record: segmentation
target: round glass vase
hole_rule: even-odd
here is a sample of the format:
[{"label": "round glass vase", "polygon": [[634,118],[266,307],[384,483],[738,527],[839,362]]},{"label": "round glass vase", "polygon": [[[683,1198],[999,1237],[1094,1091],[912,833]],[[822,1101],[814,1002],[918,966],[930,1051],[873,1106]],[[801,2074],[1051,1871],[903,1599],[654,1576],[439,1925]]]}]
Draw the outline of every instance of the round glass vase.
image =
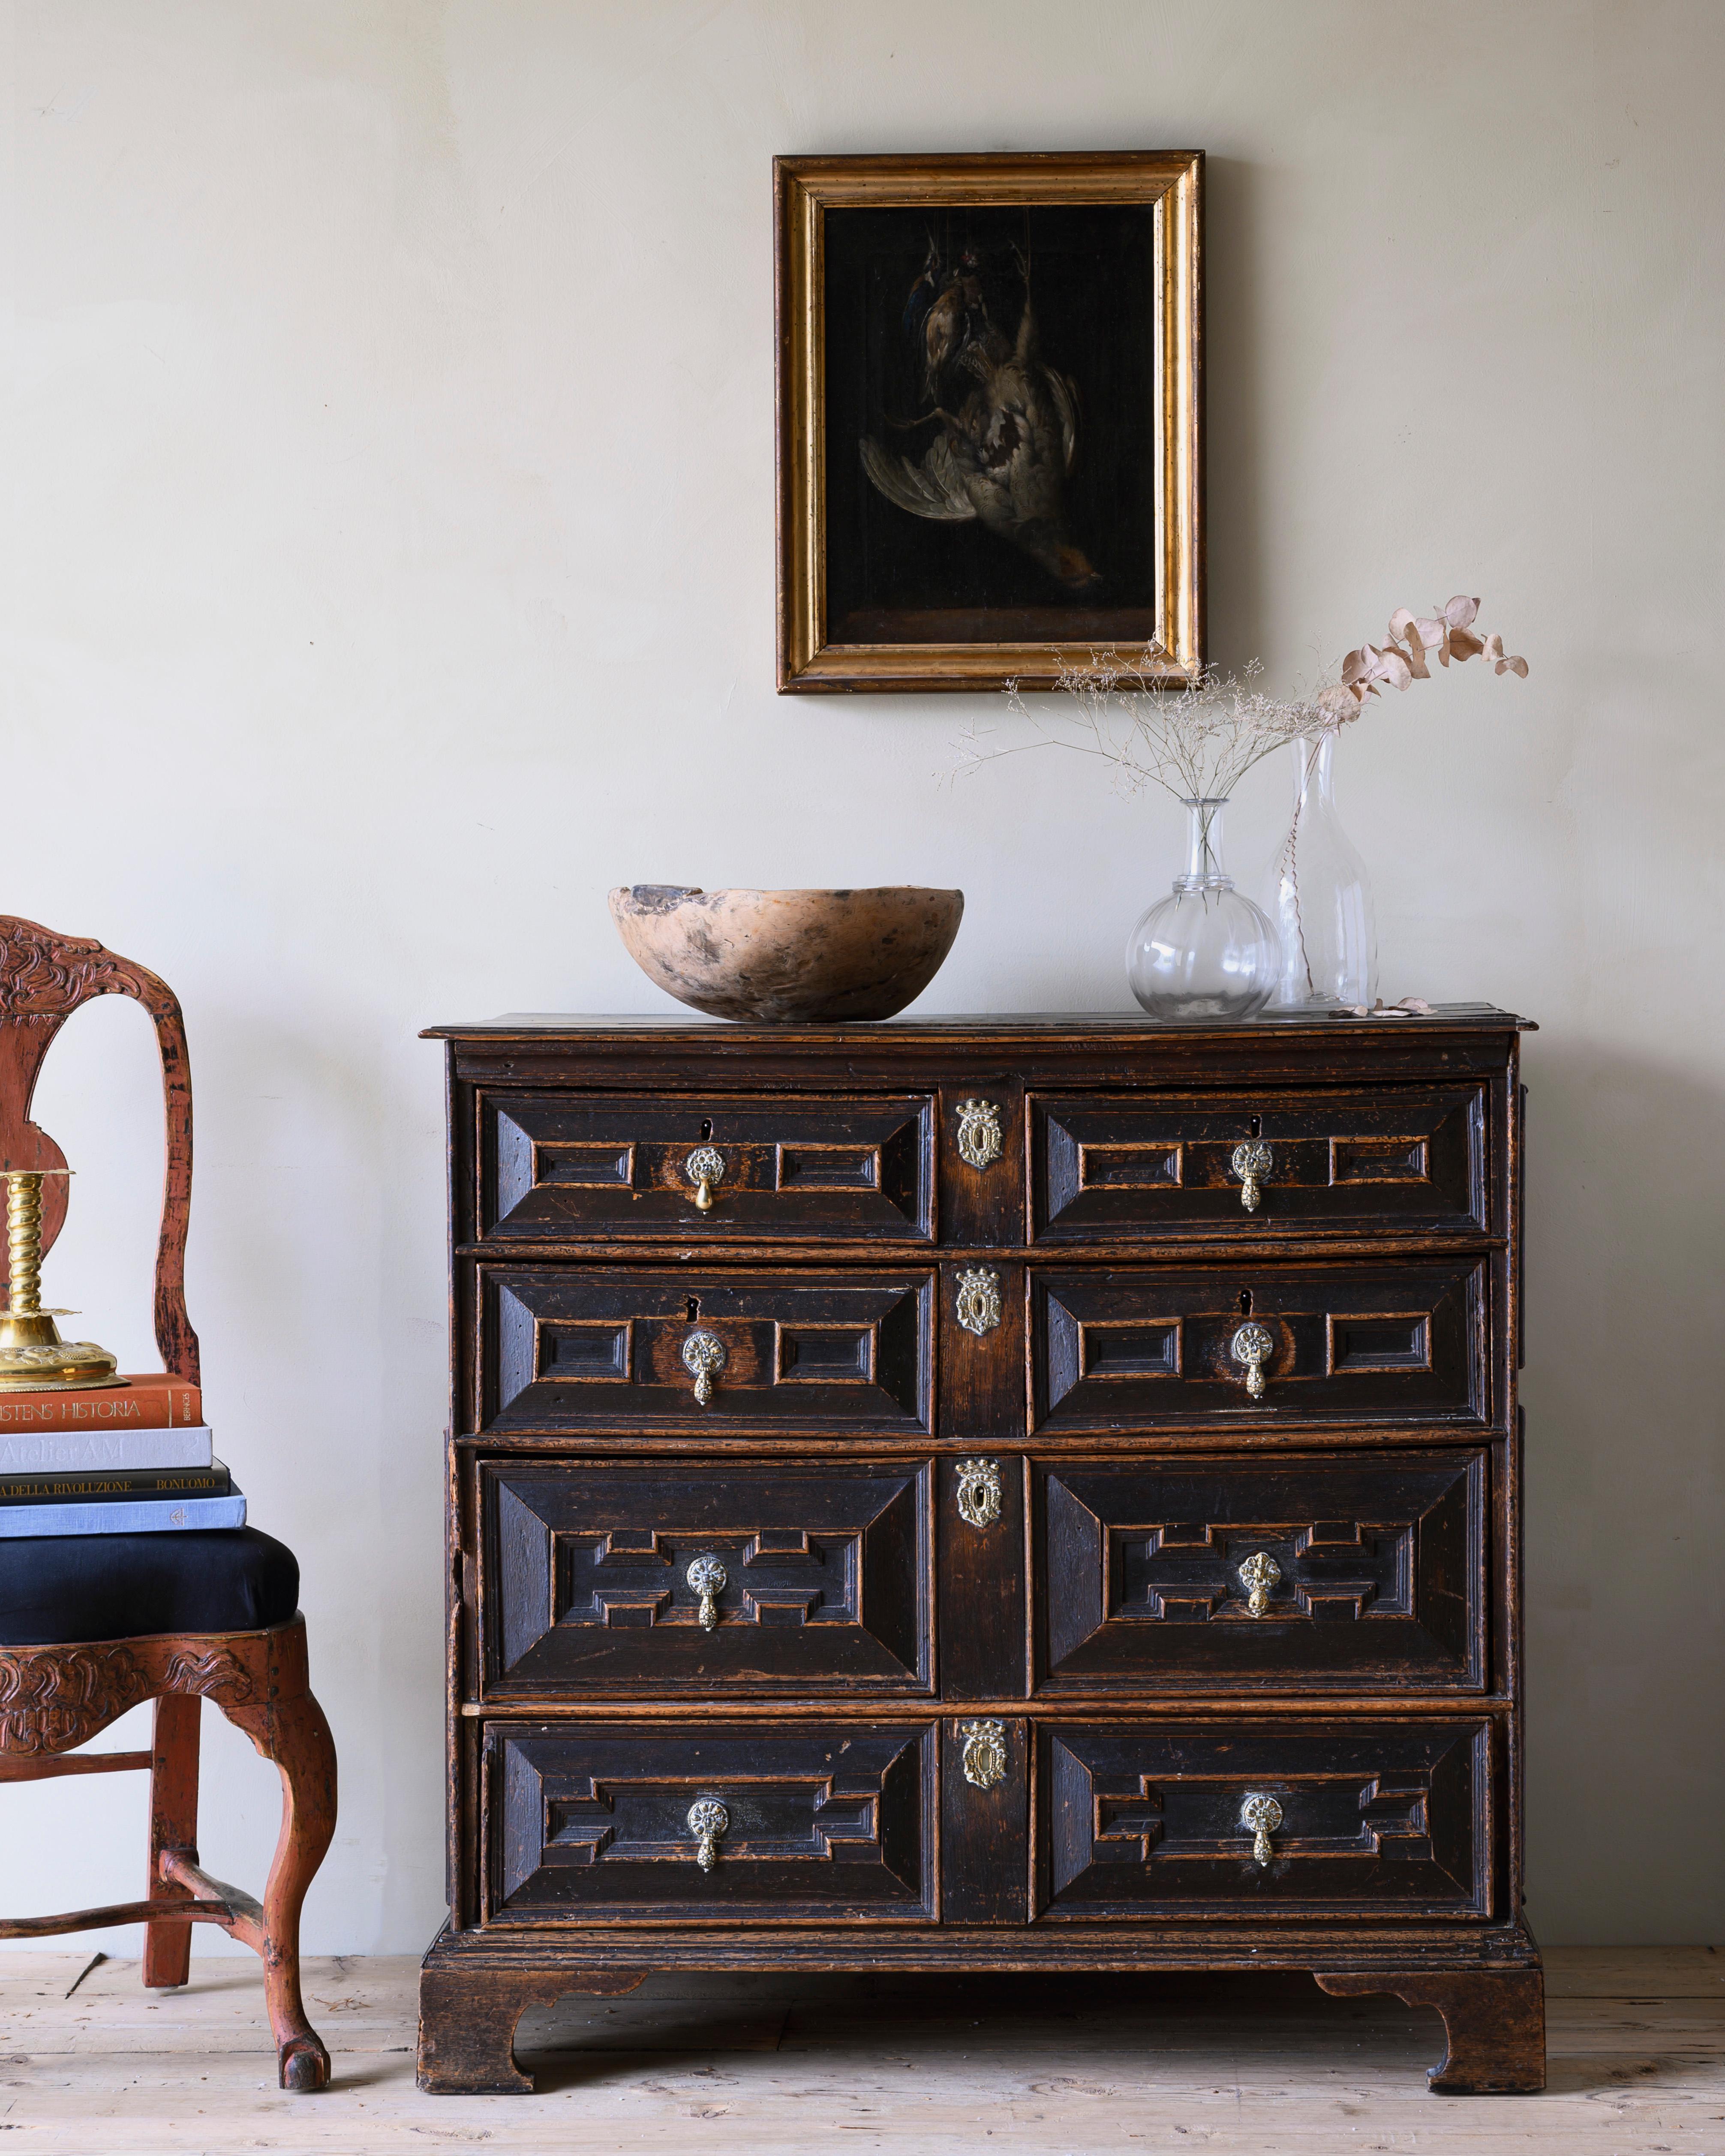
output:
[{"label": "round glass vase", "polygon": [[1294,797],[1292,819],[1272,870],[1269,896],[1281,942],[1281,966],[1274,1000],[1278,1008],[1372,1006],[1378,992],[1375,921],[1370,884],[1362,860],[1340,822],[1334,798],[1333,760],[1337,733],[1332,728],[1314,737],[1291,742]]},{"label": "round glass vase", "polygon": [[1247,1019],[1262,1009],[1276,987],[1281,963],[1276,933],[1265,913],[1235,886],[1222,867],[1222,814],[1224,798],[1188,799],[1189,845],[1187,870],[1174,880],[1170,895],[1149,908],[1132,932],[1125,953],[1129,984],[1138,1004],[1154,1017]]}]

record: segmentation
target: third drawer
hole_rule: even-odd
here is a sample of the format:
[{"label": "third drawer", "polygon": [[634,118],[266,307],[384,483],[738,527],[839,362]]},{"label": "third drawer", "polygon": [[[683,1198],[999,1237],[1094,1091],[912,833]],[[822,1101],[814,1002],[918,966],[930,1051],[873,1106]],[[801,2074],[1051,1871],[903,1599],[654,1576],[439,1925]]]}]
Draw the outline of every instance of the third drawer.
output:
[{"label": "third drawer", "polygon": [[1492,1455],[1479,1447],[1387,1455],[1047,1460],[993,1452],[942,1462],[910,1460],[579,1462],[516,1458],[478,1465],[483,1692],[489,1700],[892,1693],[986,1697],[1483,1691],[1488,1680],[1486,1561]]},{"label": "third drawer", "polygon": [[1034,1461],[1031,1466],[1037,1694],[1482,1691],[1487,1681],[1486,1559],[1491,1455],[1481,1448],[1378,1456]]}]

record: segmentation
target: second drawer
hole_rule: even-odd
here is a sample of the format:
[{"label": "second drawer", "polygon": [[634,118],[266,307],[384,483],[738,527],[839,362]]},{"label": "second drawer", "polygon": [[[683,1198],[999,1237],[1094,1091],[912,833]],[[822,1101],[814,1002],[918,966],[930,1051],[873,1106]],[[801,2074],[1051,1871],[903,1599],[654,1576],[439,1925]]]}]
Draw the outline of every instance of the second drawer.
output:
[{"label": "second drawer", "polygon": [[706,1435],[725,1426],[915,1436],[932,1427],[932,1274],[704,1270],[699,1275],[656,1269],[496,1265],[479,1269],[482,1375],[477,1427],[488,1431],[618,1432],[685,1428]]},{"label": "second drawer", "polygon": [[1458,1255],[1390,1265],[1219,1266],[1189,1271],[1173,1268],[1037,1269],[1031,1276],[1034,1429],[1058,1435],[1257,1421],[1266,1435],[1294,1424],[1489,1424],[1493,1414],[1488,1342],[1488,1260]]}]

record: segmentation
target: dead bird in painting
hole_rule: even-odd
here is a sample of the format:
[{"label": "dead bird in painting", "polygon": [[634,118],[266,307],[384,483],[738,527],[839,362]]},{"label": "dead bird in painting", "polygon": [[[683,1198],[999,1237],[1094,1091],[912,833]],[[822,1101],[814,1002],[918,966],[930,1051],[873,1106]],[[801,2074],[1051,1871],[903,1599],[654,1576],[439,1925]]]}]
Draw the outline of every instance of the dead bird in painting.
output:
[{"label": "dead bird in painting", "polygon": [[927,260],[907,300],[903,324],[919,363],[922,389],[930,408],[911,421],[886,423],[901,433],[939,427],[919,462],[866,436],[859,443],[865,471],[876,490],[899,507],[925,520],[952,522],[977,521],[1036,562],[1070,594],[1094,592],[1101,579],[1067,530],[1064,488],[1079,454],[1080,410],[1076,385],[1041,358],[1026,257],[1014,249],[1024,299],[1014,333],[1009,338],[991,311],[982,264],[968,249],[947,265],[931,238]]}]

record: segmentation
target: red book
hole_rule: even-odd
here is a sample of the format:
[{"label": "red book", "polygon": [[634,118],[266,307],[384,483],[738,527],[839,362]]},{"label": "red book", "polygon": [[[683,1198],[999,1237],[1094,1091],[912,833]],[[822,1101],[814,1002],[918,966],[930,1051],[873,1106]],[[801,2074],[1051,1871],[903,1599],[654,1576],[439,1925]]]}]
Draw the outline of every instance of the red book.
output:
[{"label": "red book", "polygon": [[126,1430],[179,1428],[200,1425],[203,1421],[201,1389],[168,1373],[155,1373],[126,1377],[112,1386],[63,1391],[0,1391],[0,1430]]}]

